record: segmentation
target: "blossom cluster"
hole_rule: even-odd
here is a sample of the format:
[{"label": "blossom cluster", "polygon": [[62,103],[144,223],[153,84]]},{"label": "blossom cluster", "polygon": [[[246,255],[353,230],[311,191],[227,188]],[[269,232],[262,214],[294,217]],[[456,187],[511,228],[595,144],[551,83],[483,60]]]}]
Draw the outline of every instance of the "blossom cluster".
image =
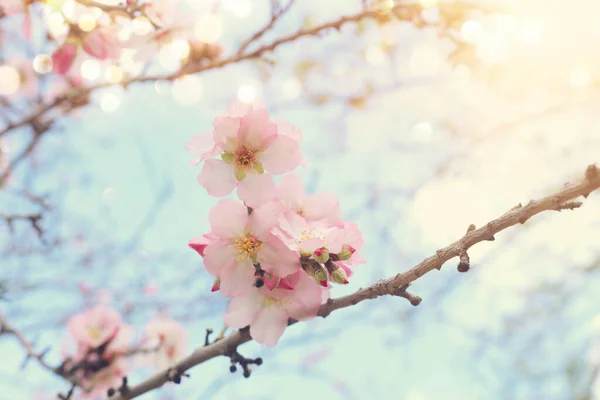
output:
[{"label": "blossom cluster", "polygon": [[64,361],[61,367],[68,376],[73,376],[86,388],[91,389],[86,394],[88,398],[106,394],[107,389],[120,386],[121,380],[130,370],[134,364],[146,365],[151,363],[159,369],[165,368],[179,360],[185,355],[187,343],[187,333],[179,323],[165,316],[157,317],[147,323],[142,338],[136,342],[133,327],[124,323],[119,312],[106,306],[100,305],[73,316],[69,319],[67,324],[69,335],[63,346]]},{"label": "blossom cluster", "polygon": [[[166,67],[172,72],[177,71],[189,64],[201,64],[220,58],[223,49],[197,19],[195,14],[171,0],[143,0],[109,3],[74,0],[51,0],[39,2],[28,0],[0,0],[0,19],[4,22],[17,22],[20,26],[21,38],[43,51],[32,60],[12,55],[0,63],[0,75],[4,81],[0,87],[0,94],[8,96],[13,100],[22,99],[33,99],[40,93],[40,84],[48,78],[49,94],[44,96],[44,101],[52,101],[74,87],[82,87],[86,81],[106,80],[114,84],[129,80],[143,73],[146,67],[155,60],[175,60]],[[48,75],[42,81],[41,75]],[[213,15],[207,11],[207,17]]]},{"label": "blossom cluster", "polygon": [[[301,131],[289,123],[273,121],[265,108],[241,103],[233,103],[225,114],[214,119],[212,132],[196,134],[186,145],[187,150],[195,154],[192,164],[204,163],[197,179],[210,195],[217,197],[228,195],[235,189],[240,202],[230,198],[220,199],[209,214],[211,231],[190,241],[189,245],[202,256],[205,268],[215,279],[212,290],[233,298],[224,317],[226,325],[236,328],[250,327],[250,334],[254,340],[268,347],[276,345],[290,318],[301,320],[314,318],[322,304],[328,299],[331,283],[347,284],[353,267],[365,261],[359,252],[365,243],[356,224],[341,220],[338,198],[330,193],[305,194],[302,181],[298,176],[290,172],[305,162],[300,151]],[[284,174],[276,185],[272,176]]]}]

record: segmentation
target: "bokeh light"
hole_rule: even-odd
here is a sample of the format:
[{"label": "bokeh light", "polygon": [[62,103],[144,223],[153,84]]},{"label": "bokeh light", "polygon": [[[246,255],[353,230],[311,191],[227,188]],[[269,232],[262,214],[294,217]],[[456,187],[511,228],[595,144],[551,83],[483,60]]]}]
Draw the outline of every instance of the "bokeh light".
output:
[{"label": "bokeh light", "polygon": [[173,97],[179,104],[186,105],[192,105],[197,103],[203,96],[203,86],[198,76],[194,75],[187,75],[173,81],[172,92]]},{"label": "bokeh light", "polygon": [[368,47],[365,53],[365,58],[367,62],[373,65],[380,65],[384,63],[386,57],[385,53],[381,47],[382,46],[376,45],[374,46]]},{"label": "bokeh light", "polygon": [[142,16],[138,16],[131,21],[131,30],[135,35],[142,36],[146,36],[151,32],[153,28],[151,23],[148,18]]},{"label": "bokeh light", "polygon": [[52,71],[53,65],[52,58],[45,54],[39,54],[34,57],[33,63],[33,68],[36,73],[42,74],[46,74]]},{"label": "bokeh light", "polygon": [[240,101],[246,103],[251,103],[255,101],[257,96],[257,91],[254,85],[250,84],[245,84],[240,86],[238,90],[237,96]]},{"label": "bokeh light", "polygon": [[209,43],[215,43],[220,37],[222,33],[222,18],[214,14],[207,14],[200,17],[194,28],[194,34],[196,38],[204,42]]},{"label": "bokeh light", "polygon": [[101,66],[98,60],[94,59],[89,59],[84,61],[81,65],[81,76],[87,80],[92,81],[98,78],[100,74],[101,70]]},{"label": "bokeh light", "polygon": [[15,93],[18,89],[20,85],[20,75],[17,69],[9,65],[2,65],[0,68],[0,95],[10,95]]},{"label": "bokeh light", "polygon": [[483,27],[479,21],[472,20],[468,20],[463,23],[460,30],[461,34],[461,37],[466,41],[470,43],[476,43],[481,37],[483,33]]},{"label": "bokeh light", "polygon": [[106,80],[112,83],[120,83],[123,78],[123,71],[120,66],[116,65],[112,65],[107,68],[106,73]]},{"label": "bokeh light", "polygon": [[78,25],[81,30],[85,32],[91,32],[96,26],[97,25],[96,18],[94,15],[86,13],[80,16],[78,21]]}]

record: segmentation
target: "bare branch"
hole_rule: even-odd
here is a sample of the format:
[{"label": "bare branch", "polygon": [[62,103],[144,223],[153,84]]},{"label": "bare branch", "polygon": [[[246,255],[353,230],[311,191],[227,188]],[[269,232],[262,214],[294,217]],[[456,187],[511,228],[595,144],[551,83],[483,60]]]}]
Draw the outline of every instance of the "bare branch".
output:
[{"label": "bare branch", "polygon": [[83,387],[78,380],[74,377],[65,373],[62,369],[54,367],[47,363],[44,358],[48,350],[48,348],[40,352],[36,352],[32,343],[27,340],[22,334],[10,325],[4,315],[0,314],[0,335],[13,335],[26,351],[26,356],[23,365],[31,359],[35,359],[43,368],[65,379],[75,386]]},{"label": "bare branch", "polygon": [[[411,301],[420,302],[420,298],[406,292],[408,285],[434,269],[440,269],[444,263],[455,257],[459,257],[475,244],[485,241],[489,241],[496,234],[512,226],[526,221],[530,218],[545,211],[556,210],[557,204],[564,204],[582,196],[586,197],[592,192],[600,188],[600,174],[596,165],[590,165],[586,171],[584,179],[579,183],[566,186],[558,192],[537,200],[530,201],[528,205],[515,207],[496,219],[478,229],[472,224],[463,237],[445,248],[438,250],[436,254],[426,259],[412,268],[395,276],[375,283],[367,288],[361,289],[352,294],[335,299],[330,299],[320,308],[318,315],[325,318],[333,311],[355,305],[365,300],[387,295],[391,295],[405,297]],[[248,328],[243,328],[222,339],[197,349],[191,354],[170,368],[155,374],[139,384],[128,389],[127,393],[112,397],[108,400],[129,400],[162,386],[172,378],[172,371],[182,374],[191,368],[208,360],[221,356],[229,357],[236,354],[239,346],[251,340]],[[290,320],[289,325],[296,324],[296,320]]]},{"label": "bare branch", "polygon": [[241,44],[237,52],[237,56],[243,54],[247,47],[259,39],[267,32],[272,29],[281,16],[283,16],[291,7],[296,0],[289,0],[287,4],[282,8],[278,8],[273,11],[270,21],[261,29],[259,30]]}]

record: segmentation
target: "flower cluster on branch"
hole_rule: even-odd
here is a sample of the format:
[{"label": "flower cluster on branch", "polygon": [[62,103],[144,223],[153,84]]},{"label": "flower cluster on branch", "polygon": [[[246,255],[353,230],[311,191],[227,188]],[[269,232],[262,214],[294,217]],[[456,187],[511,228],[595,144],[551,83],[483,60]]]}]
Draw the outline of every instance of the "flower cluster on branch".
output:
[{"label": "flower cluster on branch", "polygon": [[[197,180],[211,195],[219,197],[227,195],[237,188],[238,201],[229,198],[220,200],[208,215],[212,231],[190,241],[188,245],[202,255],[207,272],[216,278],[212,291],[220,290],[223,295],[234,297],[224,318],[227,325],[236,328],[250,327],[250,334],[255,341],[267,346],[276,345],[290,318],[301,320],[314,318],[320,306],[328,299],[331,283],[347,284],[352,272],[351,267],[365,262],[359,251],[365,243],[356,225],[341,219],[338,199],[331,193],[305,194],[301,180],[297,175],[289,173],[304,162],[299,147],[301,132],[289,122],[273,122],[266,108],[235,102],[229,108],[225,114],[214,119],[212,132],[196,134],[185,147],[197,156],[191,164],[204,163]],[[285,174],[276,186],[273,176]]]}]

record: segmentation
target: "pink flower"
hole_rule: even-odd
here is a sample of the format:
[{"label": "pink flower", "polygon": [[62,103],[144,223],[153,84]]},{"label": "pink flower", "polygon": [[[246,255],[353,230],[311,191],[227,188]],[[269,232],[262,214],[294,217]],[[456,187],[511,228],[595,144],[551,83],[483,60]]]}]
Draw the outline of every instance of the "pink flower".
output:
[{"label": "pink flower", "polygon": [[[247,105],[233,104],[229,109],[227,114],[214,119],[213,143],[209,140],[210,134],[196,134],[188,143],[186,147],[191,151],[200,155],[191,162],[196,164],[206,159],[202,170],[198,177],[198,182],[205,187],[209,194],[218,197],[228,194],[236,187],[238,182],[243,181],[246,177],[267,172],[271,174],[280,174],[291,171],[300,164],[302,160],[297,139],[287,134],[291,132],[287,128],[278,133],[278,125],[270,120],[268,112],[265,108],[255,108]],[[221,152],[221,160],[208,159]]]},{"label": "pink flower", "polygon": [[302,180],[296,174],[288,174],[283,177],[277,187],[276,193],[278,200],[282,202],[288,208],[294,210],[308,222],[317,221],[321,221],[333,225],[339,225],[342,223],[340,215],[339,200],[333,193],[322,192],[309,196],[305,194]]},{"label": "pink flower", "polygon": [[67,324],[69,331],[75,340],[83,345],[92,348],[96,348],[103,344],[111,341],[116,338],[122,325],[122,321],[120,315],[116,310],[103,306],[97,306],[89,310],[71,317]]},{"label": "pink flower", "polygon": [[61,47],[56,50],[52,55],[53,69],[56,73],[60,75],[64,75],[68,72],[72,65],[75,59],[77,52],[77,45],[67,42]]},{"label": "pink flower", "polygon": [[287,278],[293,285],[293,290],[277,288],[271,291],[267,288],[253,289],[243,297],[236,297],[232,300],[224,317],[225,322],[229,327],[238,328],[250,326],[250,335],[256,341],[268,347],[274,347],[287,326],[289,317],[298,320],[307,320],[315,317],[320,307],[328,296],[328,290],[319,286],[303,272],[298,272]]},{"label": "pink flower", "polygon": [[111,59],[115,60],[119,58],[121,50],[117,36],[113,32],[106,28],[100,27],[87,34],[82,43],[82,47],[87,53],[96,58],[102,60]]},{"label": "pink flower", "polygon": [[151,349],[157,348],[159,350],[150,354],[153,362],[158,369],[163,369],[172,365],[184,357],[187,349],[187,333],[183,326],[176,321],[167,317],[157,317],[148,323],[145,328],[145,344]]},{"label": "pink flower", "polygon": [[203,235],[199,238],[194,238],[189,241],[188,246],[198,252],[203,258],[205,254],[204,254],[206,246],[219,240],[219,237],[210,231],[209,233]]},{"label": "pink flower", "polygon": [[206,246],[204,253],[204,263],[209,274],[220,277],[220,290],[226,296],[239,296],[247,294],[253,287],[256,269],[253,265],[260,263],[262,270],[278,277],[285,277],[300,269],[299,259],[296,252],[290,250],[270,232],[277,222],[276,216],[269,207],[263,207],[256,209],[249,215],[246,207],[238,202],[230,199],[221,199],[210,212],[209,219],[213,234],[217,236],[218,240]]}]

